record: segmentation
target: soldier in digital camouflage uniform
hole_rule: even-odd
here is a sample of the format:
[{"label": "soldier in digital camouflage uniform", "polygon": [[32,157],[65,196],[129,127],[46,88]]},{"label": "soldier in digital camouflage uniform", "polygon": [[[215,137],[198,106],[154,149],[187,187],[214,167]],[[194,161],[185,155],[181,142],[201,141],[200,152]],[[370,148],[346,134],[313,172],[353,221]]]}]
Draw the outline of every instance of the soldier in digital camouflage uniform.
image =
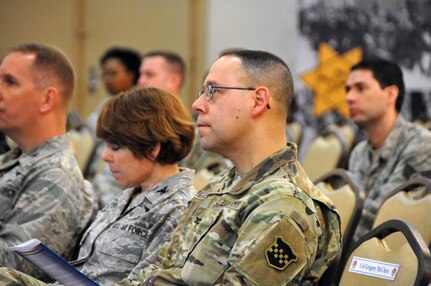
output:
[{"label": "soldier in digital camouflage uniform", "polygon": [[[107,143],[102,157],[108,164],[119,184],[129,188],[124,191],[99,212],[95,220],[83,236],[80,245],[79,257],[75,263],[82,272],[102,285],[111,285],[126,277],[135,277],[141,269],[153,263],[157,263],[157,254],[161,245],[169,240],[171,232],[175,229],[179,218],[191,198],[194,171],[177,167],[176,163],[189,153],[192,147],[194,136],[194,125],[186,110],[177,98],[161,90],[151,88],[127,92],[110,100],[102,111],[98,121],[97,135]],[[12,269],[0,268],[0,285],[47,285],[41,281]]]},{"label": "soldier in digital camouflage uniform", "polygon": [[193,170],[183,169],[178,174],[174,175],[162,182],[152,189],[138,194],[133,200],[132,206],[126,210],[127,214],[123,218],[121,212],[132,198],[133,194],[140,190],[134,189],[128,189],[124,191],[101,211],[99,213],[96,220],[85,234],[81,243],[79,259],[85,259],[91,251],[93,243],[95,247],[90,258],[79,267],[82,272],[104,285],[110,285],[128,276],[136,276],[141,268],[157,262],[156,258],[160,245],[169,240],[171,232],[175,229],[179,218],[190,199],[193,191]]},{"label": "soldier in digital camouflage uniform", "polygon": [[384,60],[377,59],[375,60],[365,60],[352,67],[346,86],[347,90],[347,102],[349,106],[352,120],[366,132],[367,140],[360,143],[354,148],[349,159],[349,170],[357,185],[365,191],[366,197],[363,213],[354,237],[355,241],[371,229],[377,212],[383,200],[390,192],[410,178],[420,175],[431,177],[431,132],[420,126],[405,120],[399,113],[402,106],[405,90],[402,72],[397,64]]},{"label": "soldier in digital camouflage uniform", "polygon": [[338,253],[341,239],[339,217],[332,202],[319,191],[308,178],[296,157],[296,144],[286,142],[285,128],[286,116],[293,92],[293,82],[289,69],[281,59],[267,52],[240,50],[226,52],[213,64],[204,83],[205,88],[192,106],[198,114],[197,125],[203,149],[213,151],[230,159],[236,166],[219,176],[213,178],[209,185],[196,194],[181,219],[169,243],[164,245],[159,253],[160,265],[153,264],[142,270],[136,279],[120,281],[119,285],[314,285]]},{"label": "soldier in digital camouflage uniform", "polygon": [[0,157],[0,265],[13,267],[39,277],[43,276],[39,271],[23,259],[7,250],[8,246],[19,244],[32,238],[37,238],[65,257],[70,258],[81,234],[92,216],[93,200],[91,186],[86,185],[76,161],[69,147],[70,143],[65,134],[67,109],[74,87],[74,75],[69,61],[61,51],[54,47],[38,44],[29,44],[16,47],[10,51],[3,60],[0,67],[0,129],[16,143],[17,147]]}]

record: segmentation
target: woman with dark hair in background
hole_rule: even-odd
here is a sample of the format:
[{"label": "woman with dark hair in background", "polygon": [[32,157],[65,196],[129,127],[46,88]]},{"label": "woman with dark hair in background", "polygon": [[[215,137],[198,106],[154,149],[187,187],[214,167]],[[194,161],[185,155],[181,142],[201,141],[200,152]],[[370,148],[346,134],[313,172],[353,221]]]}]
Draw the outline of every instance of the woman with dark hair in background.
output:
[{"label": "woman with dark hair in background", "polygon": [[141,57],[138,52],[128,48],[115,47],[106,51],[100,59],[100,65],[102,69],[102,79],[109,96],[100,103],[87,119],[87,124],[94,133],[96,132],[96,125],[99,114],[104,104],[109,100],[110,96],[115,96],[121,92],[129,90],[135,86],[139,78],[139,69],[141,61]]}]

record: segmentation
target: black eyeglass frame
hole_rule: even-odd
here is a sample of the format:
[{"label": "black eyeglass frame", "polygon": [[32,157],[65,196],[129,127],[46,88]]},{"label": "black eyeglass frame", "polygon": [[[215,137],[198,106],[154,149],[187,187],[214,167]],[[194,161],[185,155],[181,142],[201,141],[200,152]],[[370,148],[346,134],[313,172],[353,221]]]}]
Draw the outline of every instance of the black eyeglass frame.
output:
[{"label": "black eyeglass frame", "polygon": [[[233,87],[219,86],[215,86],[211,84],[206,85],[201,91],[198,92],[198,98],[202,96],[203,95],[205,96],[205,100],[210,101],[213,97],[217,91],[217,89],[223,89],[242,90],[247,90],[252,91],[256,90],[256,88],[248,87],[249,88],[237,87]],[[267,105],[267,109],[270,109],[270,107],[268,103]]]},{"label": "black eyeglass frame", "polygon": [[198,97],[204,95],[206,100],[208,101],[211,100],[217,91],[217,89],[224,89],[243,90],[254,90],[257,88],[251,88],[233,87],[219,86],[215,86],[211,84],[205,86],[202,90],[198,92]]}]

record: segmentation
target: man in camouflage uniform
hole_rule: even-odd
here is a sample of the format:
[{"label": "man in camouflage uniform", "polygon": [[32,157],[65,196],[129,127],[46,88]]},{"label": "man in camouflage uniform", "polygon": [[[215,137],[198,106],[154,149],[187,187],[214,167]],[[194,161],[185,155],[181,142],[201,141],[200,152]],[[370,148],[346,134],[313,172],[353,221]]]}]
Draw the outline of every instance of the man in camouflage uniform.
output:
[{"label": "man in camouflage uniform", "polygon": [[9,266],[39,277],[41,275],[37,269],[20,257],[7,250],[8,246],[19,244],[32,238],[37,238],[66,258],[70,257],[82,232],[87,225],[92,215],[93,205],[92,189],[84,181],[76,161],[69,147],[70,143],[65,134],[67,107],[73,92],[74,82],[73,70],[68,60],[62,52],[56,48],[38,44],[29,44],[14,48],[3,60],[0,66],[0,129],[16,143],[18,147],[0,157],[0,266]]},{"label": "man in camouflage uniform", "polygon": [[377,59],[375,60],[365,60],[353,66],[346,84],[347,95],[346,99],[349,107],[352,120],[366,132],[367,140],[360,143],[354,148],[349,159],[349,170],[358,186],[366,192],[366,198],[363,213],[354,237],[355,241],[371,229],[377,212],[386,195],[410,178],[419,175],[431,177],[431,132],[420,126],[406,121],[399,113],[402,106],[405,90],[402,72],[397,64],[385,60]]},{"label": "man in camouflage uniform", "polygon": [[117,285],[212,285],[216,284],[239,285],[312,285],[318,281],[330,262],[336,257],[340,246],[340,220],[333,203],[318,190],[307,177],[296,157],[296,144],[286,142],[285,124],[288,109],[293,93],[293,83],[290,71],[282,60],[268,52],[239,50],[226,52],[213,64],[204,83],[204,89],[193,105],[193,109],[198,113],[197,124],[203,149],[213,151],[230,159],[236,165],[221,175],[212,179],[209,185],[196,194],[180,221],[170,240],[159,253],[160,266],[152,265],[142,270],[133,281],[123,280]]}]

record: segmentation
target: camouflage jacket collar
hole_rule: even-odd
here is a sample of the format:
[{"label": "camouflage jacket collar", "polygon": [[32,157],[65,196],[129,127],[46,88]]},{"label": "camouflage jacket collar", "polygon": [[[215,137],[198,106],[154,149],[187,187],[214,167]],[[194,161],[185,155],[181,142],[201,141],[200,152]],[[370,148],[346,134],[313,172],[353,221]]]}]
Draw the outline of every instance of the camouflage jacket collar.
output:
[{"label": "camouflage jacket collar", "polygon": [[[389,133],[383,144],[380,149],[379,154],[379,159],[377,162],[382,159],[387,160],[392,157],[400,142],[398,141],[405,137],[399,135],[406,130],[407,126],[407,121],[399,114],[392,129]],[[374,152],[372,145],[368,140],[367,148],[369,153]]]},{"label": "camouflage jacket collar", "polygon": [[2,164],[0,170],[3,170],[19,164],[23,166],[24,168],[29,167],[37,160],[44,157],[48,157],[57,152],[61,152],[66,149],[70,149],[69,139],[68,139],[67,135],[61,135],[52,138],[40,144],[31,150],[26,153],[22,153],[19,147],[13,149],[4,155]]},{"label": "camouflage jacket collar", "polygon": [[211,181],[209,185],[211,189],[210,192],[221,193],[239,194],[251,188],[255,184],[261,181],[266,177],[281,167],[289,162],[296,161],[297,159],[297,145],[289,141],[286,146],[273,154],[247,173],[242,175],[242,178],[231,188],[226,188],[226,185],[235,177],[235,167],[232,168],[225,173]]},{"label": "camouflage jacket collar", "polygon": [[[186,168],[181,168],[179,173],[168,178],[158,184],[152,188],[143,192],[142,193],[142,199],[148,200],[152,205],[156,205],[171,196],[179,190],[183,188],[191,186],[193,183],[194,172],[196,171]],[[140,204],[137,201],[136,204]]]}]

